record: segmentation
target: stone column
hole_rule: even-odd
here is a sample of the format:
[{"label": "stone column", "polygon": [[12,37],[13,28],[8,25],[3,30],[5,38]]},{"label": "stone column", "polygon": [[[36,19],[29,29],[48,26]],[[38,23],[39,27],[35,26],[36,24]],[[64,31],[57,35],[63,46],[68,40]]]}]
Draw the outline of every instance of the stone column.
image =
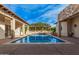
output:
[{"label": "stone column", "polygon": [[27,35],[29,32],[29,25],[27,25]]},{"label": "stone column", "polygon": [[15,38],[15,25],[16,27],[15,23],[15,19],[12,19],[11,22],[11,38]]},{"label": "stone column", "polygon": [[23,35],[25,35],[25,24],[23,24],[22,27]]},{"label": "stone column", "polygon": [[61,36],[61,24],[59,20],[58,25],[58,36]]}]

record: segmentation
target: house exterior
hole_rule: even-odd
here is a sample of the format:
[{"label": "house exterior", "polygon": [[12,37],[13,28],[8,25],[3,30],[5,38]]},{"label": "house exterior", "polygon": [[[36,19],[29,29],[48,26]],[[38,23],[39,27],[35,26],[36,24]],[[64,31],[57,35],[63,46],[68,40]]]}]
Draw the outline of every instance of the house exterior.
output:
[{"label": "house exterior", "polygon": [[68,6],[64,9],[62,9],[64,10],[60,12],[58,16],[58,21],[56,27],[56,31],[59,37],[60,36],[72,36],[78,38],[79,38],[79,4],[71,4]]},{"label": "house exterior", "polygon": [[23,36],[26,34],[25,29],[25,25],[29,24],[28,23],[19,17],[7,8],[2,5],[0,5],[0,39],[11,38]]}]

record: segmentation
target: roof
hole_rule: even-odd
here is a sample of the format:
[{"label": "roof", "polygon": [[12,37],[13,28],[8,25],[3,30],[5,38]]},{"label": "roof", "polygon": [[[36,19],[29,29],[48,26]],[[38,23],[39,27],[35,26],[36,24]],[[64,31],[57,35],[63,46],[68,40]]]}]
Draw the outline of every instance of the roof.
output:
[{"label": "roof", "polygon": [[61,21],[71,17],[76,14],[79,13],[79,4],[71,4],[68,6],[64,9],[63,8],[63,12],[62,10],[58,16],[58,20]]},{"label": "roof", "polygon": [[5,10],[3,11],[7,11],[4,13],[7,13],[13,17],[14,17],[27,24],[29,24],[27,22],[18,16],[6,7],[1,4],[0,5],[0,9]]}]

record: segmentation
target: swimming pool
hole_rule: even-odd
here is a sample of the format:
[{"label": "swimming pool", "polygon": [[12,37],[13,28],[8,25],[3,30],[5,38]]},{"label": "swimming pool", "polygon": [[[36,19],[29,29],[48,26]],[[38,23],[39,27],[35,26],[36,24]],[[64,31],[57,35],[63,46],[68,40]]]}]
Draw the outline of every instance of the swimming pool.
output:
[{"label": "swimming pool", "polygon": [[25,37],[21,38],[11,42],[12,43],[56,43],[65,42],[63,41],[62,40],[51,35],[45,34],[32,34],[34,35],[29,35]]}]

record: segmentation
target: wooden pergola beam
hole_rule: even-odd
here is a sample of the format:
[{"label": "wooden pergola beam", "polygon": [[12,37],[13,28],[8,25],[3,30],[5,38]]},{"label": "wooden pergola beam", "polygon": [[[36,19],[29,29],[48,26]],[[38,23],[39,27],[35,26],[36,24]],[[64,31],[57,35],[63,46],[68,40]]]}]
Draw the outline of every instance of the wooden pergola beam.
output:
[{"label": "wooden pergola beam", "polygon": [[16,18],[25,23],[28,24],[28,23],[18,16],[7,8],[1,4],[0,5],[0,9],[9,15]]}]

